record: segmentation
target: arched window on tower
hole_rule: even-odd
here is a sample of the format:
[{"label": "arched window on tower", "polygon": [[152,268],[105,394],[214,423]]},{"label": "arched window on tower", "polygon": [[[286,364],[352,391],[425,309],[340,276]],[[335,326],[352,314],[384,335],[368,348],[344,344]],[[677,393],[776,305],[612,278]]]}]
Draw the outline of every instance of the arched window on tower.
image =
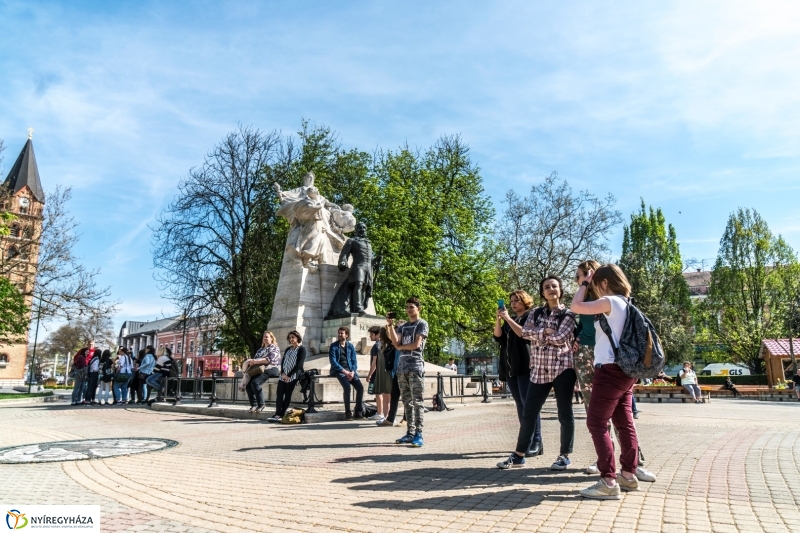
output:
[{"label": "arched window on tower", "polygon": [[30,227],[25,227],[22,232],[23,238],[29,240],[33,239],[33,229]]},{"label": "arched window on tower", "polygon": [[22,214],[27,214],[29,210],[30,205],[30,201],[27,197],[23,197],[19,199],[19,212]]},{"label": "arched window on tower", "polygon": [[5,353],[0,353],[0,368],[7,366],[9,362],[9,354]]},{"label": "arched window on tower", "polygon": [[11,225],[10,230],[10,236],[15,238],[19,238],[20,236],[21,230],[19,224],[15,224],[17,223]]},{"label": "arched window on tower", "polygon": [[18,248],[16,246],[12,245],[7,249],[6,258],[8,259],[12,259],[18,256],[19,254]]}]

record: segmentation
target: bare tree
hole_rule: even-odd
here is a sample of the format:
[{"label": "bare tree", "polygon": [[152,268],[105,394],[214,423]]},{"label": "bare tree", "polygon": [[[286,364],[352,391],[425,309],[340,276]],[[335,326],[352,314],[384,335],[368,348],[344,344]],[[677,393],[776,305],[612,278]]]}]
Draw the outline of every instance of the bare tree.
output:
[{"label": "bare tree", "polygon": [[109,288],[97,287],[96,277],[100,271],[87,269],[73,253],[80,236],[76,231],[77,223],[67,210],[67,204],[71,197],[71,188],[56,187],[49,194],[42,214],[41,227],[31,221],[19,229],[21,237],[13,254],[3,254],[0,260],[0,274],[19,278],[24,295],[33,299],[32,310],[34,319],[62,318],[68,320],[81,316],[108,317],[115,311],[115,304],[108,302]]},{"label": "bare tree", "polygon": [[260,345],[261,334],[268,321],[285,239],[285,232],[273,239],[274,203],[270,185],[275,176],[266,177],[285,158],[283,140],[278,132],[263,133],[250,127],[241,127],[225,137],[206,157],[202,167],[192,169],[179,185],[179,194],[160,216],[154,229],[153,246],[154,264],[158,269],[156,277],[169,297],[189,316],[213,315],[224,317],[224,326],[252,355]]},{"label": "bare tree", "polygon": [[521,288],[538,291],[539,282],[548,275],[557,275],[566,281],[572,278],[573,273],[578,264],[587,259],[603,260],[610,254],[608,236],[613,227],[622,222],[622,214],[614,208],[616,201],[612,194],[599,198],[587,191],[574,193],[566,181],[561,179],[555,171],[541,183],[532,187],[529,196],[523,197],[512,190],[508,191],[505,201],[507,207],[497,227],[497,236],[504,249],[503,272],[508,288]]}]

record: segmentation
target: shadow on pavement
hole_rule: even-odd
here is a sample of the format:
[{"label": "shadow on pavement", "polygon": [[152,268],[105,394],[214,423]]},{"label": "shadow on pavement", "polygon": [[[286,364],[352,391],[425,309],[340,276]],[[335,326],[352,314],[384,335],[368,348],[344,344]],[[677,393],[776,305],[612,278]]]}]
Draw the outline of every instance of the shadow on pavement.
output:
[{"label": "shadow on pavement", "polygon": [[[487,460],[489,465],[492,461],[496,461],[507,452],[501,451],[499,452],[481,452],[457,453],[415,453],[411,456],[405,454],[397,455],[374,455],[358,457],[344,457],[335,459],[333,462],[338,463],[351,463],[362,462],[385,463],[406,463],[414,461],[442,461],[465,460],[472,460],[476,459]],[[405,448],[394,444],[384,445],[382,446],[391,447],[396,449]]]},{"label": "shadow on pavement", "polygon": [[245,452],[257,450],[271,449],[294,450],[300,451],[314,449],[341,449],[364,448],[388,447],[397,448],[397,444],[377,443],[343,443],[339,444],[300,445],[294,445],[272,444],[261,447],[242,448],[234,451],[239,452]]},{"label": "shadow on pavement", "polygon": [[[511,470],[501,470],[488,467],[463,467],[451,468],[433,467],[401,470],[388,472],[372,473],[333,480],[334,483],[353,485],[349,490],[380,491],[425,491],[436,492],[477,488],[506,487],[512,484],[524,484],[532,487],[546,487],[545,493],[554,493],[556,488],[566,481],[572,482],[576,479],[569,475],[580,472],[579,470],[554,472],[547,468],[527,468]],[[572,494],[570,490],[563,494]]]},{"label": "shadow on pavement", "polygon": [[439,496],[408,501],[394,500],[378,500],[353,503],[354,506],[376,509],[399,510],[417,510],[468,511],[517,510],[537,506],[545,500],[552,500],[561,501],[579,498],[577,491],[557,490],[537,490],[512,489],[498,492],[491,492],[466,495]]}]

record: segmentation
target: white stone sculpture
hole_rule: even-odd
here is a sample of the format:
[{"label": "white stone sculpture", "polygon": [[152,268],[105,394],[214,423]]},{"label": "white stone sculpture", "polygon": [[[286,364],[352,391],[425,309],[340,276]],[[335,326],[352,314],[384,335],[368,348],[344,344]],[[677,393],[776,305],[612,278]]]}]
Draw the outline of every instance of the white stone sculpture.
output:
[{"label": "white stone sculpture", "polygon": [[[303,337],[303,343],[314,354],[327,352],[327,345],[331,340],[324,335],[323,320],[337,292],[348,276],[338,268],[339,255],[348,238],[345,234],[354,231],[357,222],[351,205],[346,204],[341,207],[325,199],[314,185],[314,173],[305,174],[302,186],[284,192],[276,182],[273,186],[282,204],[276,214],[288,219],[290,227],[271,317],[268,327],[275,335],[280,345],[284,346],[288,331],[297,330]],[[374,315],[374,303],[370,300],[364,313]]]}]

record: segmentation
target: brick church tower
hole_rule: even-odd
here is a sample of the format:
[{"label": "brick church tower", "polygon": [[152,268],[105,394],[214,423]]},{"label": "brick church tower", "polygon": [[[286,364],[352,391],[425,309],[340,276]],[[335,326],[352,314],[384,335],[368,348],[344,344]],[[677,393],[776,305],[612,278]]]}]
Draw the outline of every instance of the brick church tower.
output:
[{"label": "brick church tower", "polygon": [[[32,143],[32,130],[29,130],[29,138],[0,188],[0,211],[14,214],[15,218],[9,225],[10,233],[6,236],[0,236],[0,274],[6,277],[26,295],[26,304],[30,307],[32,303],[33,284],[36,276],[44,208],[45,196],[41,183]],[[0,388],[21,385],[26,381],[25,366],[27,357],[28,333],[22,338],[16,339],[13,343],[0,345]]]}]

